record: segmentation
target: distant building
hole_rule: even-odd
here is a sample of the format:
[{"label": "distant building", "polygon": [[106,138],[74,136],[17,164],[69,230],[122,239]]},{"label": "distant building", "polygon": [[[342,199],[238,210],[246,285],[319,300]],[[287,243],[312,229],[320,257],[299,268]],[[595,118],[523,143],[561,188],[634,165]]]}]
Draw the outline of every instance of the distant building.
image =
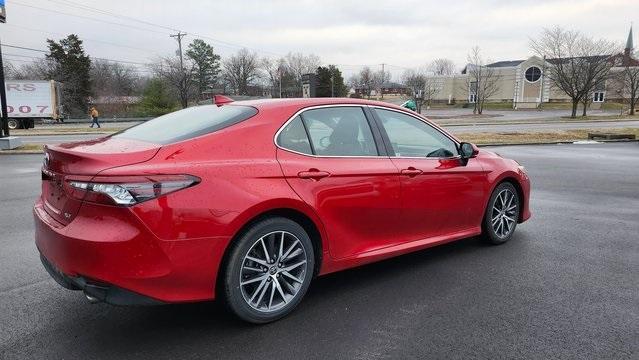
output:
[{"label": "distant building", "polygon": [[[407,87],[401,84],[393,82],[387,82],[382,84],[380,88],[381,94],[386,95],[406,95],[410,94],[410,89]],[[354,88],[354,93],[359,97],[367,97],[367,88],[360,86]],[[370,96],[375,96],[379,95],[377,89],[372,89]]]},{"label": "distant building", "polygon": [[[562,91],[553,86],[549,78],[544,76],[544,71],[554,63],[553,59],[545,60],[534,55],[524,60],[510,60],[494,62],[485,66],[493,69],[498,79],[498,91],[486,100],[490,102],[500,102],[511,103],[513,108],[537,108],[541,103],[564,102],[569,102],[570,98]],[[592,94],[592,108],[599,108],[604,101],[620,102],[627,98],[620,81],[616,80],[614,74],[619,72],[626,66],[639,66],[639,61],[634,56],[633,34],[631,27],[626,43],[624,52],[610,56],[608,60],[614,63],[608,80]],[[434,76],[430,78],[436,90],[431,101],[439,103],[474,103],[476,99],[474,94],[473,87],[469,80],[468,69],[474,65],[470,64],[460,73],[450,76]]]}]

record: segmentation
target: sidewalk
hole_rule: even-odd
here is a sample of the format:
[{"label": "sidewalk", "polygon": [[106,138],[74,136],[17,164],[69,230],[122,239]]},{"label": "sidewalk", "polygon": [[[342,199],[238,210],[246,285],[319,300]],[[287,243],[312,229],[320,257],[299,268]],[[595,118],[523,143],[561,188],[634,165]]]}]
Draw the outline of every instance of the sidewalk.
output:
[{"label": "sidewalk", "polygon": [[[503,122],[540,121],[579,121],[581,117],[579,116],[575,119],[570,119],[570,110],[538,110],[534,109],[528,110],[484,110],[483,115],[473,115],[472,109],[450,108],[452,109],[440,109],[422,110],[423,115],[439,123],[444,119],[446,123],[461,122],[470,123],[475,122],[479,123],[484,122],[499,123]],[[588,112],[588,117],[609,117],[608,121],[621,117],[619,111],[592,110]]]}]

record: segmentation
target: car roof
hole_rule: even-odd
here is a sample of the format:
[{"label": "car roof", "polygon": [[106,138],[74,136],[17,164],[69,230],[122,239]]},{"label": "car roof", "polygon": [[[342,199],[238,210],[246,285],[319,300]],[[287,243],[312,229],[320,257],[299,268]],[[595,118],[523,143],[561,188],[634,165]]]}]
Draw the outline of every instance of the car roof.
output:
[{"label": "car roof", "polygon": [[277,98],[273,99],[265,99],[238,101],[232,102],[233,105],[243,105],[255,107],[259,110],[268,110],[286,108],[296,108],[300,109],[308,107],[326,105],[367,105],[380,106],[405,110],[408,110],[397,106],[397,105],[385,102],[352,98],[284,98],[280,99]]}]

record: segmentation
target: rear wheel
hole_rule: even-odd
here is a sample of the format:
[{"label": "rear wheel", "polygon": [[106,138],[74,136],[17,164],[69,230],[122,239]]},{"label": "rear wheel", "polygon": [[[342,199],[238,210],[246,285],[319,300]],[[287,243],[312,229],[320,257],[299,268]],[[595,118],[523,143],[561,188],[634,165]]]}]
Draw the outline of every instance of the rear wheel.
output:
[{"label": "rear wheel", "polygon": [[509,240],[514,232],[518,221],[520,206],[518,192],[511,183],[505,182],[498,185],[491,196],[484,216],[483,225],[483,235],[486,241],[492,244],[503,244]]},{"label": "rear wheel", "polygon": [[9,129],[10,129],[14,130],[18,128],[19,124],[17,120],[15,119],[9,119],[8,121],[8,125]]},{"label": "rear wheel", "polygon": [[224,295],[227,305],[237,316],[246,321],[254,323],[265,323],[277,320],[291,312],[299,303],[305,294],[310,284],[314,267],[314,250],[309,236],[300,225],[289,219],[278,217],[273,217],[255,223],[236,240],[229,254],[224,276]]}]

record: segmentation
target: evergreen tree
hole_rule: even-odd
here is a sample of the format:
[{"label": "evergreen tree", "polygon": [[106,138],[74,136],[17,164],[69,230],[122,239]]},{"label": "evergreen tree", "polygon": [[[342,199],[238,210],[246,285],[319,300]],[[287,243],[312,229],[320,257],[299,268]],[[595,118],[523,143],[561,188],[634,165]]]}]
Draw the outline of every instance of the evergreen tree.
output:
[{"label": "evergreen tree", "polygon": [[76,114],[83,114],[87,112],[88,102],[91,92],[90,75],[91,61],[88,55],[85,54],[82,44],[83,43],[76,34],[71,34],[57,42],[48,38],[49,53],[45,56],[52,64],[51,71],[49,77],[52,79],[63,83],[63,103],[67,105],[67,111]]},{"label": "evergreen tree", "polygon": [[143,93],[143,98],[139,105],[139,111],[141,116],[159,116],[176,110],[178,106],[174,98],[170,93],[169,89],[166,83],[160,79],[155,78],[150,79]]},{"label": "evergreen tree", "polygon": [[317,84],[316,97],[346,97],[348,90],[345,84],[341,71],[334,65],[328,65],[328,67],[318,67],[316,72],[317,80]]},{"label": "evergreen tree", "polygon": [[197,85],[198,95],[211,88],[216,84],[220,71],[220,56],[214,53],[213,47],[202,40],[196,38],[189,46],[186,52],[186,56],[192,60],[195,64],[194,71],[196,73],[194,78]]}]

